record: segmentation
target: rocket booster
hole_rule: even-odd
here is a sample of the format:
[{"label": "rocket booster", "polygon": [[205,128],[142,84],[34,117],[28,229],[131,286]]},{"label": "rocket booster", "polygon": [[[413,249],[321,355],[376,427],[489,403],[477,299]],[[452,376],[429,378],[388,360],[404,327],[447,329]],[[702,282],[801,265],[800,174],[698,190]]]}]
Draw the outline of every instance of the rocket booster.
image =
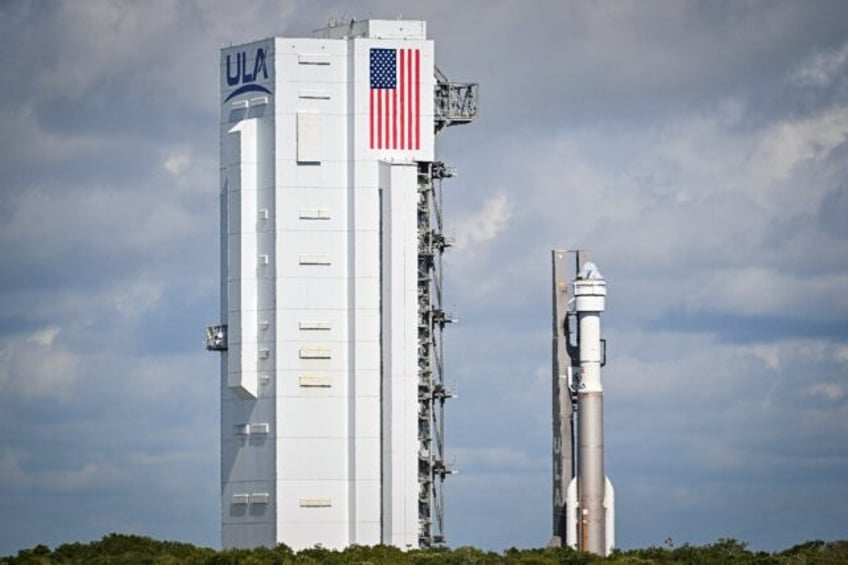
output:
[{"label": "rocket booster", "polygon": [[[614,490],[604,471],[603,410],[603,391],[601,370],[605,363],[605,341],[601,336],[600,318],[606,304],[606,282],[595,264],[589,260],[580,265],[578,256],[579,271],[570,285],[569,309],[563,321],[565,329],[562,339],[570,360],[567,370],[568,387],[575,409],[555,412],[555,429],[562,426],[556,419],[570,418],[574,429],[571,451],[570,460],[574,473],[565,490],[564,503],[565,524],[555,525],[554,535],[571,547],[599,555],[609,555],[614,545]],[[563,468],[565,461],[564,454],[554,455],[563,461],[555,461],[554,469]]]},{"label": "rocket booster", "polygon": [[608,507],[612,509],[612,487],[604,473],[603,418],[603,390],[600,370],[605,361],[605,342],[601,339],[600,314],[605,310],[606,294],[606,283],[594,262],[585,262],[572,284],[573,308],[578,323],[579,373],[574,381],[577,395],[577,449],[576,504],[579,520],[579,549],[601,555],[607,555],[612,547],[614,534],[609,530],[614,523],[613,519],[607,519]]}]

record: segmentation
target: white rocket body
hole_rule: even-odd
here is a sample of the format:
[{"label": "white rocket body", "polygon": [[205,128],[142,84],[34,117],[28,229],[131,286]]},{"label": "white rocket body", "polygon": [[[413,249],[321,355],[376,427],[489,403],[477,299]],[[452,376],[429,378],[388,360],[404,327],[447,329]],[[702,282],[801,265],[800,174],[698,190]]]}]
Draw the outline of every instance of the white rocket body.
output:
[{"label": "white rocket body", "polygon": [[575,461],[576,474],[569,484],[565,494],[566,513],[565,542],[569,547],[601,555],[609,555],[615,543],[614,510],[614,490],[604,471],[603,418],[603,394],[601,368],[604,363],[605,351],[600,329],[600,314],[605,310],[606,282],[593,262],[585,262],[572,284],[571,313],[577,318],[578,359],[571,362],[577,374],[572,374],[571,385],[577,397]]}]

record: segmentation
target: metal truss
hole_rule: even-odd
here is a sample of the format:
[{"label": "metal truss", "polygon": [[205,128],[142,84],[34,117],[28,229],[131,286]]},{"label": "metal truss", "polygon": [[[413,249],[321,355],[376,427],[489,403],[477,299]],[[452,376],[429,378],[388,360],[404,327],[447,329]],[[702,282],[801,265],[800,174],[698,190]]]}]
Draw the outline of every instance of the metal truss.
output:
[{"label": "metal truss", "polygon": [[227,332],[227,325],[215,325],[207,327],[205,335],[206,349],[210,351],[226,351],[228,347]]},{"label": "metal truss", "polygon": [[436,133],[449,126],[467,124],[474,120],[478,113],[478,83],[463,83],[451,82],[436,66],[435,71],[435,89],[434,108]]},{"label": "metal truss", "polygon": [[442,335],[445,325],[453,321],[443,310],[442,279],[442,254],[450,244],[442,231],[442,179],[452,176],[452,172],[441,162],[418,162],[418,305],[418,394],[419,406],[418,423],[419,457],[419,543],[423,548],[445,541],[443,504],[444,498],[442,487],[445,477],[452,472],[445,463],[444,414],[445,400],[453,395],[445,388],[443,347]]}]

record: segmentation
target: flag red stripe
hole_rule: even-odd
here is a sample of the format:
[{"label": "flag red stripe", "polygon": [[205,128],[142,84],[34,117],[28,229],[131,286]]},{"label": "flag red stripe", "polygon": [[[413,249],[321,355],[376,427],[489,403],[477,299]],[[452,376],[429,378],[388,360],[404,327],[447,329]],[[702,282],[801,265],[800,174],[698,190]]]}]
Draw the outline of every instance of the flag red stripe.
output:
[{"label": "flag red stripe", "polygon": [[392,104],[392,118],[391,122],[392,126],[392,141],[391,148],[395,149],[398,147],[397,138],[397,95],[398,89],[396,88],[391,90]]},{"label": "flag red stripe", "polygon": [[415,150],[420,148],[420,51],[416,49],[414,52],[414,86],[415,94],[414,119],[415,125],[414,146]]},{"label": "flag red stripe", "polygon": [[412,85],[411,77],[412,75],[412,50],[410,50],[408,54],[409,58],[404,79],[407,84],[407,104],[409,111],[406,118],[407,126],[407,135],[408,141],[407,146],[410,150],[413,146],[412,141]]},{"label": "flag red stripe", "polygon": [[380,149],[382,148],[382,132],[383,128],[382,121],[383,123],[382,106],[382,91],[378,89],[377,94],[377,109],[376,113],[377,119],[377,148]]},{"label": "flag red stripe", "polygon": [[391,148],[390,143],[390,130],[391,126],[390,119],[390,110],[389,106],[390,100],[390,94],[388,90],[383,90],[384,104],[384,139],[383,148],[387,149]]},{"label": "flag red stripe", "polygon": [[388,97],[391,98],[390,111],[388,126],[389,126],[387,134],[391,141],[387,148],[394,149],[395,147],[395,143],[393,133],[394,133],[395,121],[394,119],[395,115],[395,98],[396,88],[390,90],[387,94]]},{"label": "flag red stripe", "polygon": [[369,122],[369,135],[370,147],[373,148],[375,147],[374,142],[374,116],[375,110],[374,105],[375,93],[373,88],[370,91]]},{"label": "flag red stripe", "polygon": [[401,149],[405,149],[405,105],[404,101],[405,91],[405,82],[402,80],[405,72],[405,57],[407,50],[401,49],[399,52],[400,62],[398,75],[401,79],[399,83],[399,101],[400,105],[399,116],[399,144]]},{"label": "flag red stripe", "polygon": [[385,103],[384,108],[384,143],[383,147],[387,149],[391,149],[391,141],[390,137],[391,127],[391,123],[390,119],[391,113],[390,105],[391,99],[391,92],[387,89],[382,91]]}]

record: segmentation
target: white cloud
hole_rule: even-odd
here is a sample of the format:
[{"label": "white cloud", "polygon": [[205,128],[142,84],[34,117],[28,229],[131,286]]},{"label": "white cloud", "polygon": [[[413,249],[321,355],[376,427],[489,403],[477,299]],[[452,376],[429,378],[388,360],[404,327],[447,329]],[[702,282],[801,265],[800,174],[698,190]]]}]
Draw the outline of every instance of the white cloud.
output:
[{"label": "white cloud", "polygon": [[0,344],[0,389],[3,393],[14,397],[19,395],[27,399],[66,398],[73,396],[74,392],[73,388],[80,374],[80,357],[77,353],[54,344],[58,330],[48,329],[22,338],[11,338]]},{"label": "white cloud", "polygon": [[[796,197],[799,201],[793,203],[793,209],[804,209],[805,204],[818,202],[824,192],[823,187],[810,182],[803,186],[786,186],[782,183],[790,178],[802,166],[825,160],[837,146],[845,142],[848,132],[848,107],[836,107],[827,109],[803,119],[785,119],[771,125],[757,136],[752,155],[742,171],[751,191],[762,205],[773,208],[787,204],[778,197]],[[798,198],[798,190],[803,190],[804,198]]]},{"label": "white cloud", "polygon": [[190,197],[214,200],[214,196],[218,191],[218,181],[216,177],[218,170],[217,164],[212,156],[198,153],[195,149],[187,146],[177,146],[168,151],[162,158],[162,167],[169,175],[171,180],[180,189],[186,192]]},{"label": "white cloud", "polygon": [[803,390],[803,394],[810,396],[816,396],[824,398],[828,400],[835,401],[841,400],[846,394],[846,387],[844,384],[828,382],[821,382],[810,385]]},{"label": "white cloud", "polygon": [[687,307],[693,311],[705,311],[722,312],[741,316],[754,315],[783,315],[791,318],[828,320],[841,319],[848,315],[848,300],[840,290],[848,287],[848,274],[804,273],[797,275],[762,267],[737,266],[737,268],[717,270],[703,277],[698,289],[686,298]]},{"label": "white cloud", "polygon": [[848,343],[843,345],[839,345],[835,348],[834,357],[838,362],[843,363],[848,363]]},{"label": "white cloud", "polygon": [[119,314],[129,318],[134,317],[156,306],[159,302],[162,296],[163,292],[162,284],[158,282],[142,281],[134,281],[124,285],[118,285],[113,291],[109,299],[114,308]]},{"label": "white cloud", "polygon": [[792,76],[794,80],[803,85],[821,87],[828,86],[836,80],[844,79],[848,60],[848,43],[844,43],[840,48],[832,49],[816,53],[796,70]]},{"label": "white cloud", "polygon": [[163,163],[163,167],[170,173],[177,176],[186,171],[190,164],[190,160],[188,155],[184,153],[175,153],[168,156]]},{"label": "white cloud", "polygon": [[49,327],[38,331],[29,336],[27,340],[42,346],[51,346],[62,329],[58,327]]},{"label": "white cloud", "polygon": [[772,369],[779,369],[781,366],[781,348],[776,344],[758,344],[751,347],[751,353],[764,362],[766,366]]},{"label": "white cloud", "polygon": [[512,207],[508,195],[503,191],[499,191],[485,202],[481,210],[466,219],[460,219],[456,228],[456,239],[455,244],[458,250],[466,250],[471,247],[491,241],[506,229],[512,213]]}]

